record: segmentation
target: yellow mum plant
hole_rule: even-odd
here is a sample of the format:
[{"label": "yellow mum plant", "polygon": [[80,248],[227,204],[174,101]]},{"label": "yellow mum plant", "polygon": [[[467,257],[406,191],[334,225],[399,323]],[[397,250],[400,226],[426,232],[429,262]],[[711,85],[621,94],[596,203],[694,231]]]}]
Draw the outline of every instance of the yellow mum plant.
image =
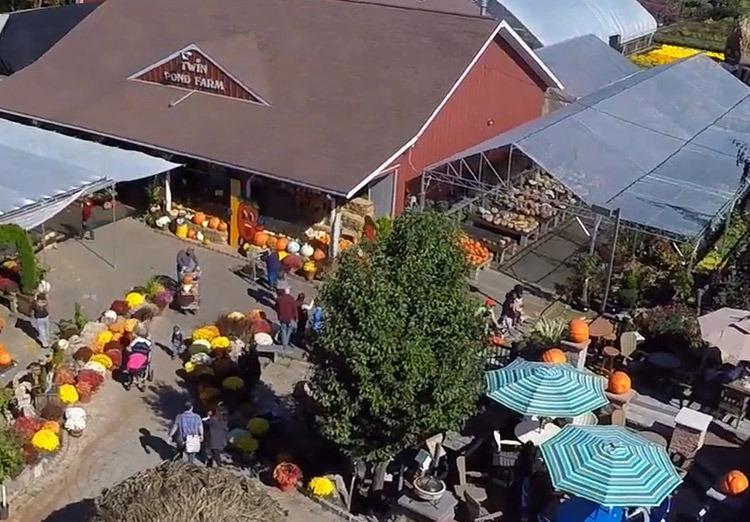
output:
[{"label": "yellow mum plant", "polygon": [[316,266],[314,261],[309,260],[305,262],[304,263],[302,268],[304,272],[315,272],[316,270]]},{"label": "yellow mum plant", "polygon": [[113,362],[109,356],[105,354],[101,353],[95,353],[89,360],[89,362],[95,362],[99,363],[107,369],[111,369]]},{"label": "yellow mum plant", "polygon": [[197,340],[206,340],[210,341],[219,336],[220,333],[217,327],[213,325],[208,325],[200,327],[192,332],[191,337],[194,341]]},{"label": "yellow mum plant", "polygon": [[79,400],[78,393],[74,385],[69,384],[65,384],[60,386],[58,392],[61,401],[65,404],[74,404]]},{"label": "yellow mum plant", "polygon": [[327,477],[322,476],[320,477],[315,477],[310,480],[308,484],[308,491],[314,495],[320,497],[328,497],[332,495],[336,492],[336,487],[334,481]]},{"label": "yellow mum plant", "polygon": [[114,336],[112,332],[108,330],[107,330],[100,332],[97,337],[97,343],[102,345],[103,346],[107,344],[112,341]]},{"label": "yellow mum plant", "polygon": [[60,447],[60,441],[58,435],[49,429],[41,429],[34,434],[31,442],[34,448],[49,452],[54,452]]},{"label": "yellow mum plant", "polygon": [[724,53],[706,51],[694,48],[664,44],[646,52],[631,56],[631,60],[637,65],[648,68],[667,64],[702,53],[712,58],[722,61],[724,61]]},{"label": "yellow mum plant", "polygon": [[230,346],[230,342],[228,338],[224,336],[219,336],[211,339],[211,345],[212,349],[225,349]]},{"label": "yellow mum plant", "polygon": [[139,321],[137,319],[131,318],[125,320],[124,327],[125,332],[130,333],[132,333],[138,325]]},{"label": "yellow mum plant", "polygon": [[134,309],[139,307],[145,303],[145,296],[138,292],[130,292],[125,296],[125,300],[127,303],[130,309]]}]

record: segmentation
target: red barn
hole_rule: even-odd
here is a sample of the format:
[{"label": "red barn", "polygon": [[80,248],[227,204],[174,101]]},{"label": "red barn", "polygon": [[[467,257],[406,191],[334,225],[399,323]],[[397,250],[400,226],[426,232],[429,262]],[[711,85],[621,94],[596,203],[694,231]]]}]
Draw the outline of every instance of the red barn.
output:
[{"label": "red barn", "polygon": [[[546,89],[561,87],[554,75],[506,24],[479,16],[479,8],[470,0],[107,0],[34,64],[0,83],[0,113],[83,136],[174,158],[206,172],[215,184],[217,171],[226,175],[225,193],[242,189],[242,197],[264,198],[261,213],[288,210],[289,204],[273,200],[292,191],[298,215],[305,206],[313,213],[368,193],[382,215],[402,210],[406,188],[425,167],[543,114]],[[299,203],[299,193],[305,192],[305,203]],[[306,203],[315,196],[321,203]]]}]

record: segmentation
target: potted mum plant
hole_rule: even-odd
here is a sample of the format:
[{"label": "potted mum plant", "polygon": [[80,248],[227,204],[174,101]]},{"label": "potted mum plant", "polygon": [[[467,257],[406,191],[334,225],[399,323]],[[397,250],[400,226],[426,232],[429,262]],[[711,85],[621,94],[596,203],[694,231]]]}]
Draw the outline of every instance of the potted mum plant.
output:
[{"label": "potted mum plant", "polygon": [[301,480],[302,478],[302,471],[296,464],[289,462],[282,462],[276,466],[273,472],[273,477],[280,489],[285,492],[289,492],[295,489]]},{"label": "potted mum plant", "polygon": [[65,410],[65,420],[64,427],[69,434],[73,437],[80,437],[83,433],[86,427],[86,411],[80,407],[70,407]]}]

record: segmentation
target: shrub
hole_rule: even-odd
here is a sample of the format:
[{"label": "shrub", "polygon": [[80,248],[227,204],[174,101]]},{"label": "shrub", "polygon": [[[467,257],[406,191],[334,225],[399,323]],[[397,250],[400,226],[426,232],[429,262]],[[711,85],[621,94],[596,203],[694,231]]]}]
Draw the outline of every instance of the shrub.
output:
[{"label": "shrub", "polygon": [[11,430],[0,430],[0,481],[4,481],[8,478],[12,476],[22,468],[25,462],[21,441]]},{"label": "shrub", "polygon": [[648,349],[649,345],[661,351],[679,353],[687,349],[700,348],[703,344],[695,310],[682,305],[671,305],[655,307],[646,311],[635,319],[639,332],[646,338],[645,345]]}]

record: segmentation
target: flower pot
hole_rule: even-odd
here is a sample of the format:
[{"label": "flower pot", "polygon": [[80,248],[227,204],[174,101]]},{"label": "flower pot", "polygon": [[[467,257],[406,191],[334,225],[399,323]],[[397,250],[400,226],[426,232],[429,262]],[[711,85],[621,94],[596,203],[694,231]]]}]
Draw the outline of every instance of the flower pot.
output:
[{"label": "flower pot", "polygon": [[83,434],[83,431],[85,430],[67,430],[67,433],[72,437],[76,438],[80,438]]}]

